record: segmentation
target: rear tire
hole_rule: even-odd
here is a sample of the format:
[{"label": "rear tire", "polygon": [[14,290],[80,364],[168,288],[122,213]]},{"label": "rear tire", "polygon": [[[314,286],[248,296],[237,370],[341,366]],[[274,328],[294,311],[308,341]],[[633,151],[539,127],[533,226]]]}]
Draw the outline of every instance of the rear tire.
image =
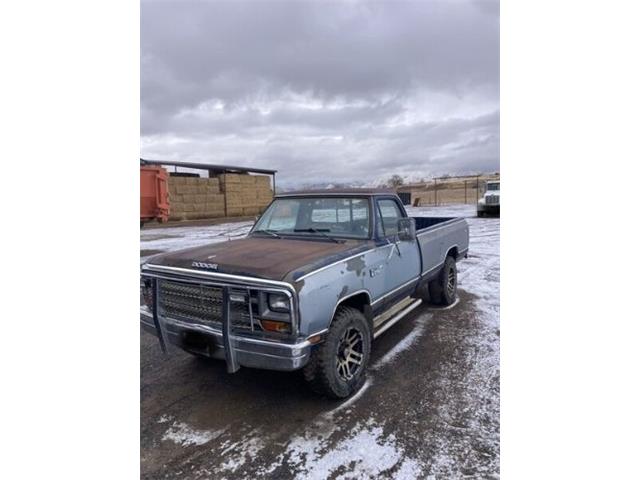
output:
[{"label": "rear tire", "polygon": [[457,294],[457,269],[455,259],[451,256],[447,256],[443,267],[441,271],[435,279],[429,283],[429,291],[431,299],[431,303],[438,305],[449,306],[455,302]]},{"label": "rear tire", "polygon": [[338,307],[325,341],[312,352],[310,361],[303,370],[305,380],[313,391],[330,398],[339,399],[349,397],[360,389],[365,382],[367,366],[369,362],[372,336],[369,324],[361,312],[351,307]]}]

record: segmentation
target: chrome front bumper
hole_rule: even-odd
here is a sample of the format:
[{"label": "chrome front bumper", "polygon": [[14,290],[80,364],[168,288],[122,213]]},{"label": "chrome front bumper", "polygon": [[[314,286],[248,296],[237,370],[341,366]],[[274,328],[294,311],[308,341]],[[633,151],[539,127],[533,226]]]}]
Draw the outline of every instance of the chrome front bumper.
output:
[{"label": "chrome front bumper", "polygon": [[[287,371],[297,370],[305,366],[309,359],[312,345],[307,339],[296,343],[287,343],[235,336],[231,336],[230,340],[231,348],[234,352],[236,368],[230,368],[229,371],[236,371],[238,366],[263,369]],[[172,319],[161,319],[162,339],[181,349],[200,355],[216,359],[227,360],[227,365],[231,367],[225,354],[225,346],[223,332],[204,325],[194,324]],[[140,315],[141,326],[146,331],[160,338],[152,314],[141,308]]]},{"label": "chrome front bumper", "polygon": [[[141,306],[141,324],[143,328],[157,336],[162,350],[166,353],[170,344],[191,352],[201,355],[225,360],[230,373],[236,372],[241,366],[266,369],[291,371],[301,368],[309,361],[312,345],[307,338],[299,336],[298,323],[299,317],[296,292],[289,283],[204,271],[146,264],[142,266],[141,276],[152,281],[152,304],[148,309]],[[257,289],[262,291],[283,293],[289,297],[291,316],[291,336],[286,339],[271,339],[254,335],[253,318],[251,316],[251,331],[246,334],[236,331],[232,320],[230,295],[231,289]],[[184,321],[174,317],[161,315],[160,311],[158,282],[163,279],[172,280],[187,283],[217,286],[222,290],[222,309],[220,321],[217,325],[209,325],[199,322]],[[316,344],[319,336],[315,335]]]},{"label": "chrome front bumper", "polygon": [[499,214],[500,210],[500,204],[484,204],[478,203],[477,206],[477,211],[480,212],[484,212],[488,213]]}]

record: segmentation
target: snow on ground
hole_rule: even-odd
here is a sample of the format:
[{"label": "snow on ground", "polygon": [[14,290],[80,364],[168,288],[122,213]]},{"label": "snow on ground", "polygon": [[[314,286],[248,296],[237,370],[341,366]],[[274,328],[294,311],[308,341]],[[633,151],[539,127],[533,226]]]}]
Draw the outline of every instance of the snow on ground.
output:
[{"label": "snow on ground", "polygon": [[[463,397],[464,408],[474,408],[474,415],[465,423],[465,428],[477,432],[483,443],[492,447],[499,453],[499,438],[492,427],[499,424],[499,385],[495,386],[495,379],[499,377],[500,360],[499,347],[500,311],[500,220],[496,218],[477,218],[474,205],[457,205],[448,207],[409,208],[409,216],[452,216],[465,217],[470,227],[470,242],[468,258],[458,264],[458,278],[459,288],[476,296],[474,307],[477,313],[473,337],[463,337],[460,349],[466,353],[468,366]],[[450,476],[452,472],[457,472],[459,466],[452,463],[452,459],[465,446],[452,442],[450,437],[442,435],[438,454],[434,461],[435,468],[430,469],[432,474]],[[448,402],[442,406],[442,417],[455,419],[461,404],[455,402]],[[487,472],[487,476],[496,476],[499,469],[499,458],[495,458],[492,464],[495,471]],[[449,377],[443,374],[443,379]]]},{"label": "snow on ground", "polygon": [[[434,432],[433,438],[423,439],[425,448],[409,447],[411,436],[395,430],[374,409],[367,421],[347,422],[349,414],[369,400],[380,381],[377,379],[421,339],[432,318],[432,313],[426,312],[417,317],[412,329],[371,366],[366,386],[359,394],[311,421],[307,429],[286,439],[278,456],[272,462],[256,468],[258,477],[269,477],[284,465],[299,478],[375,478],[382,475],[394,478],[496,478],[499,474],[499,435],[495,432],[499,421],[499,392],[495,382],[499,375],[499,306],[500,258],[499,253],[500,219],[476,219],[474,204],[437,207],[407,207],[410,216],[448,216],[465,217],[470,227],[470,246],[468,258],[459,263],[459,288],[471,294],[473,333],[456,338],[456,352],[461,352],[463,366],[442,361],[436,388],[442,392],[437,414],[454,434]],[[140,250],[169,251],[242,237],[250,230],[252,222],[215,225],[142,230]],[[210,470],[219,474],[238,473],[248,460],[258,456],[269,437],[269,432],[254,431],[241,441],[227,441],[219,445],[233,454],[224,456],[224,462]],[[180,421],[173,421],[162,438],[187,447],[225,439],[221,432],[199,431]],[[474,458],[478,451],[489,458],[481,468],[464,470],[461,465],[464,458]],[[162,417],[159,421],[168,423],[174,419]],[[461,412],[465,414],[463,424],[459,427]],[[374,398],[379,401],[384,408],[384,398]],[[462,367],[465,371],[461,380],[459,371]]]},{"label": "snow on ground", "polygon": [[[164,434],[162,440],[169,440],[182,446],[189,446],[194,445],[199,446],[207,443],[221,435],[222,431],[217,431],[199,430],[195,429],[183,422],[178,422],[174,421]],[[170,420],[168,418],[163,416],[158,421],[158,423],[164,423]]]},{"label": "snow on ground", "polygon": [[[140,248],[142,252],[149,251],[171,251],[204,245],[206,244],[222,242],[244,237],[249,231],[253,225],[253,222],[240,222],[236,223],[226,223],[217,225],[203,226],[193,226],[162,228],[153,228],[141,229],[140,236]],[[141,263],[150,256],[144,254],[141,258]]]},{"label": "snow on ground", "polygon": [[[334,446],[330,446],[329,441],[330,435],[318,436],[309,433],[292,439],[288,447],[289,465],[300,472],[294,477],[298,480],[322,480],[335,473],[346,466],[350,467],[348,474],[344,473],[336,478],[377,478],[382,473],[398,465],[398,470],[394,478],[416,478],[416,473],[420,471],[420,467],[415,460],[404,458],[404,450],[398,446],[394,434],[385,436],[383,428],[370,420],[366,426],[358,424],[347,433],[346,438],[338,441]],[[271,468],[280,465],[282,459],[278,459]]]}]

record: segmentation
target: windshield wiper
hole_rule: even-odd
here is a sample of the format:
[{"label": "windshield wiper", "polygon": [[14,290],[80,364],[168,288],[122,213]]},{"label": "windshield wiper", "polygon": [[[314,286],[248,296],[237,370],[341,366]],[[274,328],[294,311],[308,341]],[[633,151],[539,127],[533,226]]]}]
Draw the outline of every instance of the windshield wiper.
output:
[{"label": "windshield wiper", "polygon": [[328,235],[324,232],[329,232],[332,230],[328,229],[318,229],[310,227],[311,228],[299,229],[294,229],[294,232],[320,233],[321,234],[328,239],[336,243],[341,243],[340,241],[335,238]]},{"label": "windshield wiper", "polygon": [[258,229],[260,230],[256,230],[252,233],[266,233],[276,238],[282,238],[281,236],[276,233],[275,232],[274,230],[270,229]]}]

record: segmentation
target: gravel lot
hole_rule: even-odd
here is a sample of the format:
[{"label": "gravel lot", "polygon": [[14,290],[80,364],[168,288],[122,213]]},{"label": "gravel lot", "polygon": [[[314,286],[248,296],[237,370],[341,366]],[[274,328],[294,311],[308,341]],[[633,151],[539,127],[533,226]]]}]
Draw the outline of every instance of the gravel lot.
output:
[{"label": "gravel lot", "polygon": [[[308,391],[300,374],[241,369],[237,374],[227,375],[223,362],[200,360],[173,348],[171,357],[163,357],[155,337],[141,331],[141,478],[263,478],[340,479],[363,478],[498,478],[499,472],[499,343],[500,219],[475,219],[475,205],[409,208],[409,215],[468,216],[471,239],[469,258],[459,263],[459,302],[444,310],[422,305],[374,342],[367,384],[355,397],[341,403],[319,398]],[[150,229],[141,231],[141,260],[153,253],[231,239],[246,234],[252,223],[238,223],[207,226]]]}]

